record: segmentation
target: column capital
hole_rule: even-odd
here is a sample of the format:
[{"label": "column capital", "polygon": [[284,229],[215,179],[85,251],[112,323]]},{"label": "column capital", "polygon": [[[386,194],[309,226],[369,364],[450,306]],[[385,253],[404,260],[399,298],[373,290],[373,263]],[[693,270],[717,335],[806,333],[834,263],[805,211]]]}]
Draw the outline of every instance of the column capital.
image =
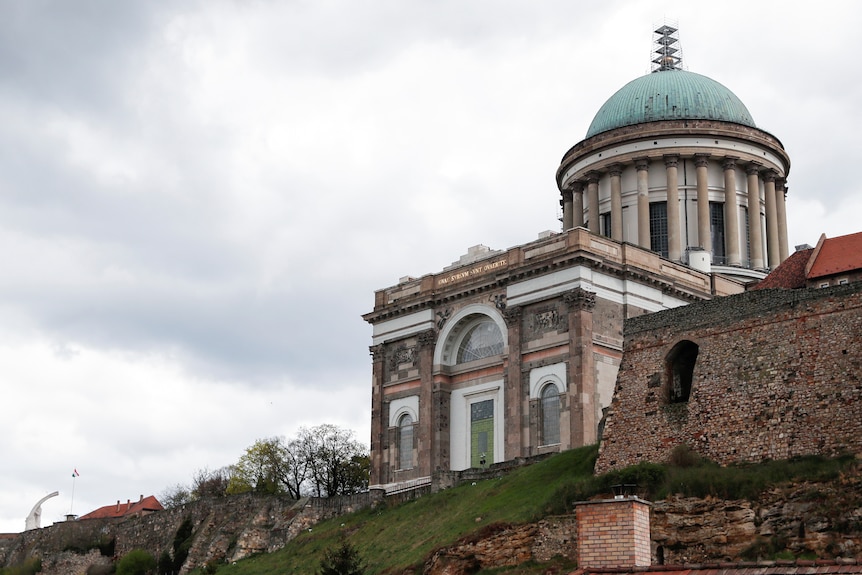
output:
[{"label": "column capital", "polygon": [[523,308],[520,306],[513,306],[506,308],[503,312],[503,316],[507,326],[511,327],[518,324],[522,316]]},{"label": "column capital", "polygon": [[621,174],[623,169],[623,165],[619,163],[615,163],[608,166],[608,172],[611,177],[619,177]]},{"label": "column capital", "polygon": [[674,168],[678,166],[678,162],[680,157],[678,154],[667,154],[663,156],[665,165],[669,168],[674,167]]},{"label": "column capital", "polygon": [[565,201],[571,202],[573,198],[573,191],[571,188],[568,188],[561,190],[562,199],[561,202],[567,202]]},{"label": "column capital", "polygon": [[582,180],[571,180],[568,184],[563,190],[568,190],[572,192],[576,192],[578,193],[582,191],[584,186]]},{"label": "column capital", "polygon": [[431,347],[436,343],[437,335],[437,331],[433,329],[429,329],[423,331],[418,334],[418,344],[420,349]]},{"label": "column capital", "polygon": [[642,157],[637,157],[633,158],[637,171],[648,171],[649,165],[649,158],[645,156],[640,156]]},{"label": "column capital", "polygon": [[382,343],[378,345],[370,346],[369,351],[372,358],[373,363],[378,363],[383,361],[385,357],[385,347]]},{"label": "column capital", "polygon": [[770,168],[762,171],[762,178],[767,182],[775,182],[778,178],[778,174],[776,170]]},{"label": "column capital", "polygon": [[699,153],[694,155],[694,161],[696,167],[708,167],[708,162],[710,155],[709,153]]},{"label": "column capital", "polygon": [[569,310],[577,310],[592,311],[595,305],[595,294],[581,288],[576,288],[565,293],[563,298]]},{"label": "column capital", "polygon": [[597,171],[591,171],[586,174],[586,177],[589,184],[598,183],[599,179],[600,179],[601,173]]},{"label": "column capital", "polygon": [[759,174],[763,165],[757,162],[749,162],[746,166],[745,170],[749,176],[754,175],[759,175]]},{"label": "column capital", "polygon": [[722,162],[722,168],[726,171],[735,168],[737,160],[740,158],[733,156],[725,156]]}]

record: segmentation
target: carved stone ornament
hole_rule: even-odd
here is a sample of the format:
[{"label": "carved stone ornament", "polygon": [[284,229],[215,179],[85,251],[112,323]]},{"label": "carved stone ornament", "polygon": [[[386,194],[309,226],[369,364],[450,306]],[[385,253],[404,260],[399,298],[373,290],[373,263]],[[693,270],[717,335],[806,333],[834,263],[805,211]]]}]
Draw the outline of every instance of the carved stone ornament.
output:
[{"label": "carved stone ornament", "polygon": [[452,312],[451,308],[447,308],[444,312],[439,311],[435,313],[437,314],[438,320],[436,324],[438,329],[442,329],[443,326],[450,316]]},{"label": "carved stone ornament", "polygon": [[418,341],[420,349],[425,348],[429,346],[433,346],[436,342],[437,336],[437,332],[432,329],[428,329],[418,334]]},{"label": "carved stone ornament", "polygon": [[506,309],[506,294],[497,294],[489,296],[489,301],[493,301],[496,308],[502,311]]},{"label": "carved stone ornament", "polygon": [[514,307],[506,308],[503,312],[503,316],[507,326],[511,327],[519,322],[521,318],[523,309],[521,306],[512,306]]},{"label": "carved stone ornament", "polygon": [[556,307],[547,307],[549,308],[540,309],[531,314],[528,324],[528,328],[530,332],[530,337],[536,337],[548,332],[560,330],[561,324],[561,314],[557,311]]},{"label": "carved stone ornament", "polygon": [[576,288],[564,294],[563,299],[570,310],[580,310],[591,311],[595,305],[595,294],[581,288]]},{"label": "carved stone ornament", "polygon": [[395,349],[390,361],[390,368],[394,370],[398,368],[400,365],[407,364],[415,365],[417,346],[408,346],[402,345]]}]

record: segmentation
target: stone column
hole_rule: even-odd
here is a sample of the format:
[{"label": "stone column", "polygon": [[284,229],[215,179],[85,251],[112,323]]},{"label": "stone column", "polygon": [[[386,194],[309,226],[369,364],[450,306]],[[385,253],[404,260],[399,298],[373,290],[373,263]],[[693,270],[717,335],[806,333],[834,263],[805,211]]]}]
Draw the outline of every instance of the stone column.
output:
[{"label": "stone column", "polygon": [[668,258],[673,261],[681,261],[681,235],[680,212],[678,188],[678,166],[679,156],[675,154],[664,155],[667,176],[666,187],[667,209],[668,237]]},{"label": "stone column", "polygon": [[780,263],[779,238],[775,180],[777,173],[773,170],[768,170],[763,173],[766,216],[767,248],[768,260],[768,264],[771,269],[776,268]]},{"label": "stone column", "polygon": [[779,248],[780,261],[783,262],[789,255],[789,250],[787,232],[786,209],[786,181],[782,178],[777,181],[776,196],[776,209],[778,222]]},{"label": "stone column", "polygon": [[647,250],[651,249],[650,234],[649,202],[648,173],[649,161],[647,157],[634,158],[637,171],[637,182],[638,202],[637,206],[638,224],[638,245]]},{"label": "stone column", "polygon": [[623,241],[622,209],[621,192],[621,179],[622,165],[618,164],[613,164],[609,169],[611,189],[611,238],[616,241]]},{"label": "stone column", "polygon": [[417,445],[417,460],[418,476],[428,476],[436,468],[440,467],[440,454],[439,437],[435,423],[439,416],[435,407],[432,368],[436,333],[432,328],[419,333],[417,346],[418,364],[420,380],[418,425],[414,427],[414,431],[418,432]]},{"label": "stone column", "polygon": [[577,447],[594,443],[597,439],[596,397],[597,393],[593,348],[593,311],[595,304],[595,294],[578,287],[564,294],[564,300],[568,309],[569,346],[568,399],[570,418],[571,447]]},{"label": "stone column", "polygon": [[699,246],[712,255],[712,245],[710,212],[708,186],[708,162],[709,154],[696,154],[694,158],[696,169],[697,201],[697,213],[698,235]]},{"label": "stone column", "polygon": [[583,182],[574,182],[571,187],[573,194],[573,205],[572,212],[573,218],[572,223],[572,227],[582,227],[584,223],[584,212],[583,189]]},{"label": "stone column", "polygon": [[506,371],[505,392],[505,434],[504,459],[508,460],[530,454],[522,452],[522,437],[529,437],[529,422],[524,422],[524,395],[522,387],[521,364],[521,327],[522,307],[514,306],[505,309],[503,315],[508,328],[508,363]]},{"label": "stone column", "polygon": [[599,172],[592,171],[587,174],[588,182],[587,190],[588,210],[588,229],[595,234],[600,234],[599,200],[598,191]]},{"label": "stone column", "polygon": [[746,165],[748,196],[749,236],[750,252],[751,250],[749,267],[755,269],[763,269],[765,265],[763,254],[763,239],[761,227],[760,208],[760,183],[759,172],[762,166],[754,161]]},{"label": "stone column", "polygon": [[384,453],[388,446],[383,436],[388,432],[388,416],[384,422],[383,398],[385,350],[384,344],[369,347],[372,358],[372,390],[371,423],[370,475],[369,480],[369,485],[379,485],[388,483],[388,457],[384,457]]},{"label": "stone column", "polygon": [[563,210],[563,232],[573,228],[573,216],[572,212],[573,206],[573,192],[571,188],[562,190],[561,194],[562,196],[561,203]]},{"label": "stone column", "polygon": [[725,192],[725,222],[727,249],[727,264],[737,266],[741,265],[740,243],[739,210],[736,199],[736,188],[735,167],[737,158],[729,156],[723,160],[722,166],[724,170]]}]

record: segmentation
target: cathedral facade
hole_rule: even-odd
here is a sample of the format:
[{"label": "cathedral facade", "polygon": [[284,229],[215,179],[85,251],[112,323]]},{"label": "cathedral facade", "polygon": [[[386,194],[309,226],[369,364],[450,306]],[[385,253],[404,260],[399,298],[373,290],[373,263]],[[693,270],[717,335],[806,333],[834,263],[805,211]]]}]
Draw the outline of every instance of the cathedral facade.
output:
[{"label": "cathedral facade", "polygon": [[656,71],[621,88],[598,112],[584,139],[566,152],[556,175],[563,211],[561,231],[544,233],[535,241],[501,251],[477,245],[446,269],[376,291],[374,309],[362,317],[373,326],[372,363],[371,487],[393,492],[431,483],[435,472],[461,470],[596,443],[604,411],[610,404],[621,358],[624,319],[744,291],[744,283],[761,277],[788,256],[783,193],[790,160],[777,138],[757,128],[744,106],[730,91],[709,78],[680,70],[665,38]]}]

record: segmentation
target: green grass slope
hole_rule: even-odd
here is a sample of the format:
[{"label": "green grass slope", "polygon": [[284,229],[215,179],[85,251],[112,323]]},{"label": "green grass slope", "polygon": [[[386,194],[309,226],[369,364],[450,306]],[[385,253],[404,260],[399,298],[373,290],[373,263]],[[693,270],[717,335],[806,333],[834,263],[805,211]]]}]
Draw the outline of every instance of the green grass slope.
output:
[{"label": "green grass slope", "polygon": [[418,566],[436,549],[452,544],[465,535],[492,524],[521,523],[541,518],[559,506],[555,499],[566,485],[586,480],[591,477],[597,451],[596,445],[562,453],[539,463],[514,470],[505,477],[470,483],[395,506],[381,506],[321,523],[289,543],[285,548],[274,553],[256,556],[218,569],[219,575],[282,575],[294,573],[308,575],[316,573],[324,550],[338,544],[341,536],[345,536],[357,549],[368,565],[367,574],[399,573],[410,566]]},{"label": "green grass slope", "polygon": [[[548,515],[570,513],[574,503],[599,495],[610,496],[612,485],[636,483],[638,496],[656,501],[672,494],[691,496],[754,500],[770,487],[788,482],[836,480],[849,470],[858,473],[859,461],[851,455],[831,459],[813,456],[758,464],[722,467],[702,458],[684,446],[675,450],[667,464],[645,463],[599,476],[592,476],[598,446],[590,446],[561,453],[540,462],[514,470],[504,477],[469,483],[401,504],[384,505],[317,524],[277,552],[252,557],[232,565],[218,566],[218,575],[312,575],[317,573],[325,550],[336,547],[344,537],[357,550],[367,564],[367,575],[394,575],[414,566],[419,574],[423,562],[436,550],[497,525],[532,522]],[[547,572],[548,565],[525,565],[514,568],[483,571],[479,574],[502,573],[513,575]]]}]

